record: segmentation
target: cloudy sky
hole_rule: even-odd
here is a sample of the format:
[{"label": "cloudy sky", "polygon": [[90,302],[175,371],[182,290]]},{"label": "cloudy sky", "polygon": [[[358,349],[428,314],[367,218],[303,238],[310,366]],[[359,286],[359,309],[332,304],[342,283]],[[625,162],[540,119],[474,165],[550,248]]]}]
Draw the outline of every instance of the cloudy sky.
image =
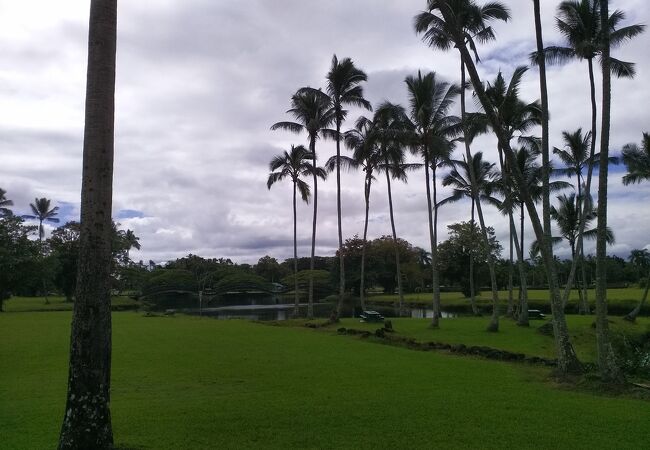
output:
[{"label": "cloudy sky", "polygon": [[[299,0],[158,0],[154,2],[119,1],[114,196],[114,217],[125,228],[132,228],[141,239],[142,251],[131,253],[134,259],[164,261],[191,253],[252,263],[265,254],[281,259],[291,256],[291,184],[265,188],[269,159],[293,144],[305,144],[306,137],[268,129],[275,121],[285,120],[291,94],[301,86],[322,87],[333,54],[350,58],[367,72],[366,96],[374,105],[383,100],[406,103],[404,76],[431,69],[450,82],[459,80],[458,54],[431,51],[412,30],[412,17],[424,7],[425,0],[330,0],[323,2]],[[88,1],[0,0],[0,185],[14,201],[16,213],[26,213],[33,198],[47,196],[60,206],[62,221],[78,219],[85,85]],[[612,151],[617,152],[627,142],[640,142],[642,131],[650,131],[650,88],[645,81],[650,74],[649,33],[615,51],[616,57],[637,62],[636,80],[614,80]],[[650,245],[650,184],[623,188],[621,167],[610,174],[610,222],[618,240],[610,251],[625,257],[631,249]],[[561,131],[589,127],[590,115],[586,63],[575,63],[549,69],[552,145],[561,146]],[[480,75],[488,81],[501,69],[509,77],[515,66],[527,63],[527,54],[534,49],[532,1],[505,0],[514,17],[510,23],[496,25],[498,41],[481,49]],[[394,201],[398,234],[416,245],[427,247],[427,220],[423,173],[412,173],[408,185],[395,185]],[[337,247],[335,178],[320,186],[317,254],[332,255]],[[363,231],[363,177],[357,173],[343,175],[343,231],[346,238]],[[370,235],[374,237],[390,233],[385,184],[379,180],[372,192]],[[628,13],[626,23],[650,23],[650,11],[645,0],[617,0],[611,5]],[[299,206],[299,254],[308,255],[310,239],[310,206]],[[542,0],[546,44],[562,42],[553,26],[556,0]],[[440,210],[441,230],[449,223],[468,219],[469,204],[459,203]],[[486,207],[486,218],[505,245],[508,226],[498,212]],[[531,101],[538,98],[537,72],[529,71],[521,95]],[[475,147],[497,161],[492,139],[481,139]],[[321,162],[334,153],[333,144],[319,141],[317,149]],[[558,248],[559,255],[567,255],[566,248]]]}]

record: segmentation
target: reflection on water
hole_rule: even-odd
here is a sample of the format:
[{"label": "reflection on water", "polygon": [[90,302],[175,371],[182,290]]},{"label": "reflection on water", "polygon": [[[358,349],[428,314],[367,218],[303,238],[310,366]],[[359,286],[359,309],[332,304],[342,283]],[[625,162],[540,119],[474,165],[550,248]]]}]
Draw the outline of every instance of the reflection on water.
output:
[{"label": "reflection on water", "polygon": [[[411,308],[409,317],[414,318],[433,318],[433,309],[427,308]],[[458,317],[458,314],[449,312],[441,311],[441,318],[453,318]]]}]

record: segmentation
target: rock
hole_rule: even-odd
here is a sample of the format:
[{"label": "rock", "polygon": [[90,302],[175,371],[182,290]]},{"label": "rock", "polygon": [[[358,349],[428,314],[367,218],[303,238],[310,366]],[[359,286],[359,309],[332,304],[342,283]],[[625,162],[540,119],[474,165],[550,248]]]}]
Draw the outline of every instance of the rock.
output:
[{"label": "rock", "polygon": [[538,333],[542,334],[546,336],[554,336],[553,324],[552,322],[548,322],[541,326],[537,329]]}]

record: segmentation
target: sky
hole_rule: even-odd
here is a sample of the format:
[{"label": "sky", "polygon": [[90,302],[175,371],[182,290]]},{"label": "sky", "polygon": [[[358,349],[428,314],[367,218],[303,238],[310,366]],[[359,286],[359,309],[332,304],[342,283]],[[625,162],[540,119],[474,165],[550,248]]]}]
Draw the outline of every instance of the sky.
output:
[{"label": "sky", "polygon": [[[369,75],[364,94],[374,106],[384,100],[407,104],[405,76],[434,70],[445,81],[459,82],[458,53],[433,51],[413,32],[412,19],[427,3],[423,0],[329,0],[325,2],[298,0],[158,0],[154,2],[119,1],[118,12],[114,195],[113,218],[140,237],[141,250],[130,253],[134,260],[163,262],[192,253],[207,257],[225,257],[241,263],[253,263],[266,254],[281,260],[292,256],[291,182],[266,187],[269,159],[294,145],[306,144],[306,136],[270,130],[272,123],[291,119],[286,113],[291,95],[302,86],[322,87],[333,55],[350,58]],[[24,215],[35,197],[47,197],[60,207],[61,222],[79,219],[89,1],[0,0],[0,185],[15,203],[14,212]],[[618,153],[626,143],[640,143],[642,131],[650,131],[650,86],[646,81],[650,73],[649,32],[613,52],[617,58],[636,62],[637,76],[634,80],[613,80],[611,152]],[[609,180],[609,222],[617,239],[609,251],[625,258],[633,248],[650,248],[650,185],[622,186],[623,167],[613,168]],[[535,44],[532,1],[506,0],[514,19],[495,25],[497,41],[480,47],[479,75],[488,82],[501,70],[508,79],[515,67],[526,64]],[[551,146],[562,147],[561,131],[591,127],[586,61],[548,68]],[[393,183],[397,235],[422,248],[429,246],[424,171],[410,174],[408,184]],[[335,176],[319,185],[317,255],[333,255],[337,247]],[[363,177],[359,172],[342,175],[343,236],[348,238],[363,231]],[[390,234],[386,184],[380,178],[371,192],[369,238]],[[609,3],[628,14],[624,24],[650,23],[650,12],[644,0],[618,0]],[[311,232],[311,205],[298,205],[298,255],[309,255]],[[541,0],[546,45],[563,43],[553,23],[557,0]],[[441,241],[448,224],[469,219],[469,202],[460,202],[440,209]],[[485,206],[486,220],[506,248],[508,223],[497,210]],[[522,83],[522,99],[533,101],[539,97],[538,73],[531,68]],[[473,147],[494,162],[498,161],[493,138],[480,138]],[[335,153],[333,142],[319,141],[316,150],[321,163]],[[351,128],[358,114],[372,114],[354,109],[343,129]],[[555,248],[560,258],[570,255],[565,245]],[[528,225],[525,239],[530,243],[534,236]],[[450,194],[440,185],[441,197]]]}]

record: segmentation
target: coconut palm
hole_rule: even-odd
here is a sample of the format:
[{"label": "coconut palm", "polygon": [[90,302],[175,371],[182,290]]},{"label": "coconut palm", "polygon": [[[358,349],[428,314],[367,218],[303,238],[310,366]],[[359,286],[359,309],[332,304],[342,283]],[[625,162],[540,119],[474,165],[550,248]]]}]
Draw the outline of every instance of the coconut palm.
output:
[{"label": "coconut palm", "polygon": [[77,285],[73,311],[67,398],[63,422],[59,440],[59,449],[77,449],[82,448],[105,449],[113,448],[113,440],[110,410],[111,326],[110,296],[111,288],[111,260],[112,222],[111,217],[114,144],[114,108],[117,11],[117,0],[90,0],[89,37],[81,199],[81,212]]},{"label": "coconut palm", "polygon": [[440,314],[440,297],[439,272],[437,250],[437,195],[436,174],[438,167],[449,159],[454,147],[454,140],[462,131],[459,118],[448,113],[460,91],[459,86],[438,80],[434,71],[423,75],[419,71],[417,76],[407,76],[405,80],[409,98],[409,106],[408,117],[404,118],[407,126],[413,135],[410,145],[413,152],[423,159],[425,176],[431,256],[433,307],[432,327],[438,327]]},{"label": "coconut palm", "polygon": [[602,114],[599,168],[598,203],[597,214],[596,265],[596,328],[598,364],[601,377],[604,382],[622,382],[624,378],[615,356],[609,333],[609,321],[607,317],[607,267],[606,263],[607,251],[607,197],[608,189],[609,153],[611,118],[611,73],[612,63],[610,55],[611,37],[611,28],[609,18],[609,1],[601,0],[600,5],[600,13],[602,37]]},{"label": "coconut palm", "polygon": [[289,152],[285,151],[281,154],[273,157],[269,164],[269,168],[271,172],[268,177],[267,184],[269,190],[275,183],[287,179],[291,179],[293,186],[293,236],[294,258],[294,317],[299,315],[298,279],[297,254],[297,219],[296,204],[297,192],[300,192],[301,197],[304,202],[309,203],[310,193],[310,187],[301,177],[315,174],[322,179],[326,178],[325,171],[321,168],[315,168],[309,161],[313,159],[313,155],[302,145],[296,147],[292,145]]},{"label": "coconut palm", "polygon": [[32,211],[33,215],[25,215],[22,217],[29,219],[34,219],[39,221],[39,241],[42,241],[45,233],[43,225],[44,221],[55,223],[59,223],[59,219],[55,217],[58,213],[58,206],[51,208],[51,200],[46,198],[35,198],[34,203],[30,203],[30,207]]},{"label": "coconut palm", "polygon": [[[429,0],[427,13],[435,16],[431,20],[436,30],[431,33],[433,43],[440,42],[437,48],[446,49],[456,48],[460,54],[463,66],[468,72],[472,85],[503,150],[507,161],[514,167],[514,154],[497,114],[485,92],[483,83],[479,75],[471,53],[475,48],[473,41],[468,41],[468,35],[471,37],[479,33],[468,33],[464,23],[469,11],[481,10],[473,0]],[[548,275],[555,341],[558,360],[558,373],[566,374],[583,370],[572,346],[565,317],[561,307],[561,299],[557,274],[550,237],[550,202],[545,200],[544,225],[540,219],[533,201],[525,187],[521,173],[515,167],[512,173],[513,179],[523,187],[521,194],[525,201],[535,233],[542,242],[542,257]],[[542,89],[543,131],[542,135],[543,141],[548,142],[548,107],[546,91]],[[534,0],[537,41],[539,50],[543,51],[543,43],[541,37],[541,23],[538,0]],[[492,8],[499,17],[510,17],[500,4],[498,9]],[[540,65],[540,84],[545,87],[544,67],[542,61]],[[543,162],[549,164],[548,151],[544,151]],[[489,30],[483,33],[488,36],[493,33]],[[461,108],[465,105],[461,95]],[[462,74],[464,79],[465,70]],[[493,13],[490,17],[495,17]]]},{"label": "coconut palm", "polygon": [[[360,84],[368,79],[366,74],[355,66],[351,58],[345,58],[340,61],[334,54],[327,77],[326,91],[329,96],[335,116],[336,136],[336,156],[340,158],[341,126],[347,115],[346,106],[355,106],[371,110],[370,103],[363,98],[363,89]],[[340,269],[339,292],[335,321],[337,321],[340,314],[345,290],[344,256],[343,247],[340,172],[340,160],[336,159],[337,192],[337,214],[339,249],[339,263]]]},{"label": "coconut palm", "polygon": [[7,207],[12,206],[13,206],[13,201],[9,199],[6,198],[6,192],[4,189],[0,188],[0,217],[13,215],[12,214],[12,210]]},{"label": "coconut palm", "polygon": [[637,317],[641,311],[645,302],[646,302],[648,296],[648,292],[650,288],[650,252],[646,249],[639,250],[637,249],[630,252],[629,261],[635,266],[642,270],[646,271],[646,284],[642,298],[636,307],[628,314],[623,319],[633,322],[635,322]]},{"label": "coconut palm", "polygon": [[[438,203],[438,207],[451,202],[455,202],[465,198],[470,199],[471,203],[471,218],[470,223],[473,228],[475,225],[475,200],[470,179],[470,169],[466,159],[461,160],[451,160],[452,170],[443,178],[442,185],[453,188],[452,195],[442,200]],[[495,164],[484,160],[482,152],[476,152],[473,156],[471,162],[473,172],[476,177],[478,187],[478,191],[481,199],[490,203],[496,203],[494,198],[490,195],[495,188],[495,183],[498,174],[495,169]],[[474,253],[470,251],[469,266],[470,301],[473,314],[479,315],[479,311],[477,306],[475,297],[474,262]]]},{"label": "coconut palm", "polygon": [[126,249],[126,256],[129,260],[129,253],[130,249],[134,248],[137,250],[141,250],[141,244],[139,243],[139,239],[132,230],[129,229],[124,232],[124,241]]},{"label": "coconut palm", "polygon": [[363,238],[360,275],[360,306],[365,311],[365,266],[367,239],[371,186],[375,179],[374,174],[382,160],[378,145],[378,130],[373,121],[361,115],[357,120],[354,128],[344,133],[344,141],[346,146],[353,151],[353,157],[341,156],[334,156],[329,159],[326,165],[327,170],[331,172],[336,169],[338,160],[338,167],[351,168],[361,168],[364,173],[364,190],[365,212]]},{"label": "coconut palm", "polygon": [[[278,122],[271,126],[271,130],[285,130],[295,133],[306,132],[308,137],[309,151],[312,156],[312,165],[316,168],[316,142],[319,138],[334,134],[329,128],[335,121],[335,111],[331,108],[329,96],[317,90],[301,88],[291,97],[291,108],[286,112],[296,118],[295,122],[286,121]],[[314,171],[313,176],[313,214],[309,284],[308,299],[308,306],[307,317],[313,319],[313,276],[315,256],[315,245],[317,218],[318,185],[317,181],[318,175]]]},{"label": "coconut palm", "polygon": [[625,145],[622,151],[622,160],[626,167],[628,172],[623,178],[623,184],[626,185],[638,183],[645,181],[650,181],[650,133],[643,133],[643,138],[641,148],[635,144],[629,144]]}]

